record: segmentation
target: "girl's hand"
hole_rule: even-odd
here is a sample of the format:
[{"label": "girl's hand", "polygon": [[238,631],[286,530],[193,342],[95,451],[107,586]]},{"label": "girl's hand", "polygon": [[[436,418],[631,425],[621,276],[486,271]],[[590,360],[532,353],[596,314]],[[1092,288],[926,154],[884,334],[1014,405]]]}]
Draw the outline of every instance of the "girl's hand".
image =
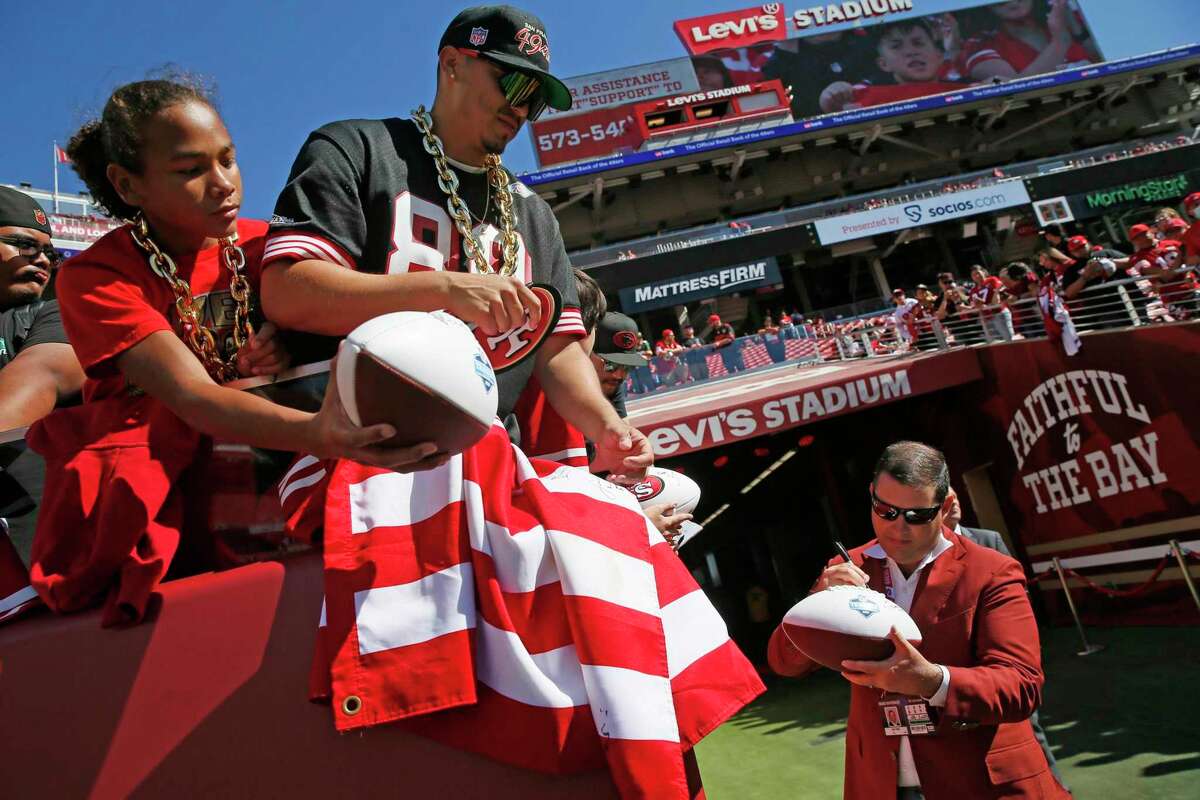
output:
[{"label": "girl's hand", "polygon": [[237,368],[240,376],[245,377],[275,375],[285,370],[290,364],[291,357],[284,346],[278,330],[272,322],[265,322],[251,337],[237,353]]}]

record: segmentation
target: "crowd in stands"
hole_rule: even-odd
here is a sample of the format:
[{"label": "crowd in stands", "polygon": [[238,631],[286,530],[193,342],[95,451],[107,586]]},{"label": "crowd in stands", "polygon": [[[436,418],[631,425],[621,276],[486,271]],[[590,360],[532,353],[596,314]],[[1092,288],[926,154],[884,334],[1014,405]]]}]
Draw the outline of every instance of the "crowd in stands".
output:
[{"label": "crowd in stands", "polygon": [[[713,314],[699,335],[688,325],[678,335],[666,328],[655,343],[642,336],[639,347],[646,363],[631,370],[628,392],[644,394],[710,378],[710,362],[729,374],[747,369],[746,347],[760,345],[768,357],[750,368],[796,359],[788,353],[787,341],[808,339],[830,343],[833,357],[850,358],[950,345],[1011,341],[1032,334],[1073,340],[1077,330],[1187,320],[1200,315],[1200,222],[1200,193],[1193,193],[1183,200],[1183,213],[1174,208],[1146,209],[1140,216],[1152,222],[1130,226],[1124,243],[1093,241],[1079,232],[1055,225],[1040,232],[1042,244],[1034,259],[989,266],[974,264],[962,276],[943,271],[926,284],[892,290],[892,311],[830,321],[795,310],[766,314],[759,326],[736,330]],[[803,351],[819,358],[824,354],[816,347]]]},{"label": "crowd in stands", "polygon": [[[1123,320],[1126,324],[1180,321],[1194,318],[1200,308],[1200,287],[1194,267],[1200,263],[1200,226],[1195,221],[1200,209],[1200,193],[1192,193],[1183,202],[1186,219],[1176,208],[1147,209],[1143,216],[1152,222],[1135,224],[1127,230],[1125,244],[1093,241],[1083,234],[1055,225],[1041,232],[1042,246],[1031,263],[1015,261],[992,271],[982,265],[972,265],[968,282],[947,271],[936,276],[936,290],[919,283],[910,298],[902,288],[894,290],[892,323],[905,346],[919,346],[923,339],[932,342],[935,322],[941,325],[943,339],[975,335],[975,341],[1010,341],[1039,316],[1030,313],[1029,307],[1041,309],[1042,324],[1052,337],[1060,335],[1062,326],[1084,329]],[[1021,299],[1031,301],[1018,310]]]}]

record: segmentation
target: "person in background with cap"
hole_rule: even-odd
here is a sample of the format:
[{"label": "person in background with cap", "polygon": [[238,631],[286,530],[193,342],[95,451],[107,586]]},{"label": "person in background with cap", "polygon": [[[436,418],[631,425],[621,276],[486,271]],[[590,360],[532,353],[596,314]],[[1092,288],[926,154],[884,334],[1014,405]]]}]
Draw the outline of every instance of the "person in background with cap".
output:
[{"label": "person in background with cap", "polygon": [[0,186],[0,431],[24,427],[46,415],[58,404],[76,396],[82,389],[84,375],[63,328],[56,300],[41,300],[58,257],[51,243],[51,230],[47,216],[38,203],[23,192]]},{"label": "person in background with cap", "polygon": [[596,327],[595,338],[590,357],[603,394],[622,419],[628,415],[625,404],[625,384],[630,370],[645,367],[646,359],[639,351],[640,336],[636,323],[629,317],[619,312],[610,311],[605,314]]},{"label": "person in background with cap", "polygon": [[336,121],[315,131],[304,144],[278,200],[263,258],[262,304],[267,317],[286,328],[328,336],[327,347],[367,320],[388,312],[446,310],[492,337],[506,333],[505,342],[540,324],[543,310],[529,283],[551,284],[563,300],[561,317],[547,336],[519,338],[530,354],[499,374],[499,417],[508,418],[529,376],[536,375],[552,407],[597,445],[597,459],[616,472],[639,476],[653,460],[647,440],[617,415],[600,391],[580,341],[585,337],[573,275],[557,222],[548,204],[505,170],[499,158],[526,121],[537,119],[547,108],[570,109],[572,95],[562,82],[550,74],[550,39],[540,19],[510,6],[480,6],[461,11],[449,24],[437,45],[437,90],[431,110],[420,105],[409,118]]},{"label": "person in background with cap", "polygon": [[[51,244],[51,230],[47,216],[38,203],[20,191],[0,186],[0,432],[26,427],[50,413],[58,404],[72,400],[81,392],[85,376],[63,329],[57,301],[41,299],[59,257]],[[30,495],[40,496],[45,466],[32,452],[26,452],[9,465],[12,475],[0,467],[0,516],[0,539],[0,586],[26,588],[29,584],[25,568],[36,524],[35,504]],[[34,603],[29,599],[16,606],[0,606],[0,619]]]},{"label": "person in background with cap", "polygon": [[714,313],[709,316],[708,323],[713,337],[712,344],[719,352],[726,370],[730,374],[746,369],[741,350],[742,344],[737,338],[732,326],[722,321],[719,315]]},{"label": "person in background with cap", "polygon": [[687,380],[687,368],[680,356],[684,348],[676,339],[673,330],[668,328],[662,331],[662,339],[656,342],[655,349],[658,370],[664,385],[671,386],[681,384]]}]

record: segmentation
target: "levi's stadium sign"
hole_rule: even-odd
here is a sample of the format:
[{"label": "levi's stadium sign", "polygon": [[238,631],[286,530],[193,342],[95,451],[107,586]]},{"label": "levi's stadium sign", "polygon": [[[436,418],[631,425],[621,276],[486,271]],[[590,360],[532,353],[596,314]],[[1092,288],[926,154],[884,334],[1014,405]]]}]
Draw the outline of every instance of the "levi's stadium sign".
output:
[{"label": "levi's stadium sign", "polygon": [[[714,51],[743,48],[770,41],[785,40],[788,36],[788,17],[782,3],[768,3],[760,6],[679,20],[674,23],[675,32],[690,55],[700,55]],[[914,8],[912,0],[844,0],[840,2],[820,4],[795,9],[790,18],[792,27],[797,31],[864,20],[896,13],[911,12]]]},{"label": "levi's stadium sign", "polygon": [[716,50],[734,49],[772,40],[783,40],[787,36],[785,15],[782,3],[771,3],[737,11],[725,12],[676,21],[673,28],[690,55],[697,55]]}]

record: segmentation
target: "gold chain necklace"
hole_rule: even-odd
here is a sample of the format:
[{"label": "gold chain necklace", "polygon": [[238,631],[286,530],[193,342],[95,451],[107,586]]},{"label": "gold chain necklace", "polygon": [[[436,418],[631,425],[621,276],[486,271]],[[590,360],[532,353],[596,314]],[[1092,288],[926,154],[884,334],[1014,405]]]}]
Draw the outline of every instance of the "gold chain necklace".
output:
[{"label": "gold chain necklace", "polygon": [[[460,235],[464,252],[478,273],[495,273],[472,230],[470,212],[458,194],[459,181],[457,175],[450,169],[441,140],[432,130],[432,118],[423,105],[412,112],[412,118],[422,136],[423,147],[433,158],[437,172],[439,188],[447,195],[446,205]],[[506,277],[511,276],[517,271],[518,242],[512,201],[507,172],[502,168],[499,155],[489,154],[485,159],[488,183],[495,194],[501,225],[502,263],[499,274]]]},{"label": "gold chain necklace", "polygon": [[222,261],[231,273],[229,291],[235,302],[233,336],[235,348],[224,360],[219,354],[214,333],[202,323],[200,310],[187,281],[179,277],[173,259],[152,240],[145,217],[140,213],[130,223],[130,232],[134,242],[146,253],[149,265],[153,272],[167,282],[175,295],[175,308],[181,323],[183,339],[215,381],[221,383],[236,379],[238,375],[236,364],[237,354],[253,333],[250,323],[250,285],[244,273],[245,257],[243,250],[236,244],[237,234],[219,239]]}]

